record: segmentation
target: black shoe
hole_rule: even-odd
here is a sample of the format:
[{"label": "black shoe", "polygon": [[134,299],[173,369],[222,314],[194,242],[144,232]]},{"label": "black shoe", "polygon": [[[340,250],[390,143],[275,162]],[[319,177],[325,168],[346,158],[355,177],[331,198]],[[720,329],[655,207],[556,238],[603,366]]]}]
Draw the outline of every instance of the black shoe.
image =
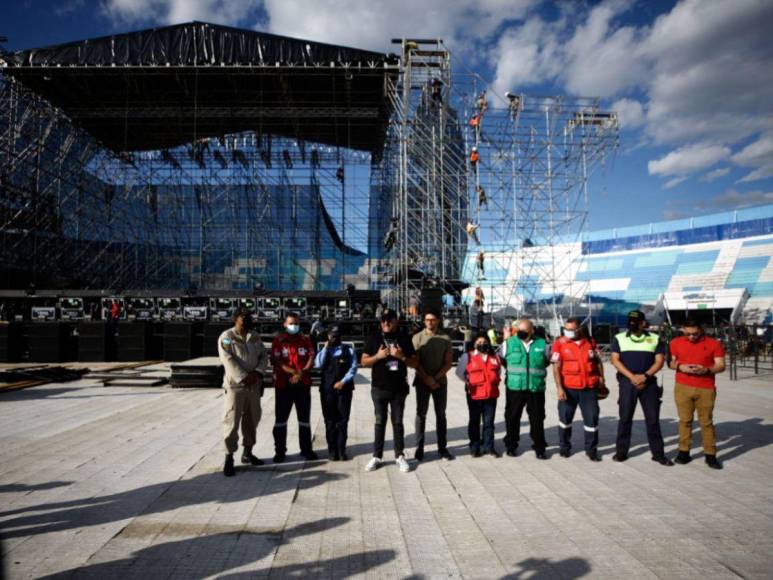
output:
[{"label": "black shoe", "polygon": [[338,460],[339,462],[341,458],[340,456],[337,452],[334,452],[329,454],[329,460],[337,462]]},{"label": "black shoe", "polygon": [[301,453],[301,456],[306,460],[311,461],[318,460],[319,458],[317,454],[313,451],[310,451],[305,453]]},{"label": "black shoe", "polygon": [[597,462],[603,461],[602,460],[600,456],[599,456],[597,451],[589,451],[591,452],[586,452],[586,455],[590,461]]},{"label": "black shoe", "polygon": [[415,452],[414,453],[414,459],[417,461],[422,461],[424,457],[424,452],[423,448],[417,448]]},{"label": "black shoe", "polygon": [[717,459],[715,455],[705,455],[705,462],[710,468],[719,470],[723,469],[723,465]]},{"label": "black shoe", "polygon": [[623,462],[627,460],[628,458],[627,454],[625,454],[617,452],[613,457],[612,460],[616,462]]},{"label": "black shoe", "polygon": [[495,458],[500,458],[501,456],[495,449],[491,449],[486,451],[485,454]]},{"label": "black shoe", "polygon": [[483,454],[479,448],[476,448],[472,449],[472,456],[476,458],[478,458],[482,456]]},{"label": "black shoe", "polygon": [[339,456],[341,461],[348,461],[349,459],[349,458],[348,454],[344,451],[345,452],[341,452]]},{"label": "black shoe", "polygon": [[685,465],[692,461],[689,451],[682,451],[680,450],[674,460],[674,462],[681,465]]},{"label": "black shoe", "polygon": [[444,450],[439,452],[439,455],[442,460],[449,461],[453,461],[455,458],[448,450]]},{"label": "black shoe", "polygon": [[660,457],[654,457],[654,455],[651,459],[656,462],[664,466],[673,466],[674,464],[671,460],[664,456]]},{"label": "black shoe", "polygon": [[536,458],[542,460],[546,460],[547,458],[546,452],[544,451],[535,451]]},{"label": "black shoe", "polygon": [[507,449],[506,451],[506,455],[510,457],[516,457],[516,449]]},{"label": "black shoe", "polygon": [[241,458],[241,462],[244,464],[250,464],[254,466],[259,466],[264,465],[264,462],[255,456],[250,452],[244,452]]},{"label": "black shoe", "polygon": [[568,449],[561,449],[560,452],[560,456],[564,458],[569,458],[571,455],[571,451]]},{"label": "black shoe", "polygon": [[282,463],[285,461],[285,457],[286,457],[284,453],[276,453],[274,457],[273,458],[273,462],[276,463]]},{"label": "black shoe", "polygon": [[226,455],[223,470],[223,472],[226,477],[230,477],[234,476],[236,472],[235,470],[233,456],[229,454],[230,455]]}]

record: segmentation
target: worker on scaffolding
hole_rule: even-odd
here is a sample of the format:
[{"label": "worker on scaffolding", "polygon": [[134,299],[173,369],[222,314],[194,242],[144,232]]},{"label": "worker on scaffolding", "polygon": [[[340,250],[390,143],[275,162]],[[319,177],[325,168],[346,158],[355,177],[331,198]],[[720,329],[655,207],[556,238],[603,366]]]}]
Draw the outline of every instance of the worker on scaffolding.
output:
[{"label": "worker on scaffolding", "polygon": [[508,107],[512,115],[515,116],[520,112],[521,100],[519,95],[515,95],[509,92],[505,92],[505,96],[508,100]]},{"label": "worker on scaffolding", "polygon": [[470,158],[470,163],[473,170],[477,170],[477,165],[479,161],[480,157],[478,151],[477,146],[473,146],[471,151]]},{"label": "worker on scaffolding", "polygon": [[481,117],[480,113],[475,113],[468,122],[469,126],[476,130],[480,127]]},{"label": "worker on scaffolding", "polygon": [[342,165],[337,168],[336,175],[336,177],[339,182],[343,184],[345,176],[344,168]]},{"label": "worker on scaffolding", "polygon": [[384,244],[384,248],[388,251],[392,249],[396,243],[397,239],[399,219],[397,218],[391,218],[390,223],[389,229],[385,235]]},{"label": "worker on scaffolding", "polygon": [[488,209],[488,202],[486,192],[482,186],[478,185],[476,189],[478,201],[478,206],[479,208],[485,205]]},{"label": "worker on scaffolding", "polygon": [[475,224],[469,220],[465,229],[468,236],[472,238],[476,243],[476,244],[480,244],[480,241],[478,237],[477,231],[479,227],[479,224]]},{"label": "worker on scaffolding", "polygon": [[442,89],[443,83],[440,79],[436,78],[431,82],[431,97],[433,102],[439,105],[443,103],[442,96]]},{"label": "worker on scaffolding", "polygon": [[485,89],[478,96],[476,100],[476,108],[481,116],[484,114],[487,109],[488,105]]},{"label": "worker on scaffolding", "polygon": [[478,276],[480,280],[485,280],[485,271],[484,267],[485,259],[485,250],[481,249],[477,256],[476,261],[478,272]]}]

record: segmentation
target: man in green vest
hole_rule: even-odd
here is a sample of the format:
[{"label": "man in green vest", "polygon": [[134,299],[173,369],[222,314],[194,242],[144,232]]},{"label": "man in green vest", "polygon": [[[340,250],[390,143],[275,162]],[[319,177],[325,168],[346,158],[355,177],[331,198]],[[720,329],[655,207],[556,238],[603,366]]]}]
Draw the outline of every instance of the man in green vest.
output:
[{"label": "man in green vest", "polygon": [[546,370],[550,363],[549,347],[544,339],[534,336],[534,324],[529,319],[521,319],[514,324],[518,332],[510,337],[500,347],[500,355],[506,364],[506,405],[505,409],[506,429],[505,445],[507,456],[515,457],[519,441],[520,421],[525,406],[528,415],[532,445],[538,459],[548,459],[545,452],[547,445],[544,432],[545,406]]}]

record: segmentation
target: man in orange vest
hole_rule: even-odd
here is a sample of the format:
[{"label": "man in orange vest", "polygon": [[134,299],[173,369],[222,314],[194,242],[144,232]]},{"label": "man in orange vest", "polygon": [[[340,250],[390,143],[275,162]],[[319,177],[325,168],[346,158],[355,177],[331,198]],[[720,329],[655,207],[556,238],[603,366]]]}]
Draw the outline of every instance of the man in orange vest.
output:
[{"label": "man in orange vest", "polygon": [[554,365],[553,372],[557,389],[560,455],[568,458],[571,453],[571,439],[572,423],[578,404],[581,410],[585,434],[585,453],[591,461],[601,461],[597,451],[598,443],[599,406],[598,401],[599,389],[605,389],[603,369],[600,355],[594,344],[585,337],[576,318],[570,318],[565,321],[563,335],[553,343],[551,361]]},{"label": "man in orange vest", "polygon": [[[469,415],[468,430],[469,444],[473,457],[479,457],[483,454],[499,457],[494,445],[494,421],[499,393],[498,387],[501,379],[501,363],[486,334],[481,334],[476,337],[474,344],[474,350],[463,354],[458,361],[456,372],[457,376],[465,382]],[[481,418],[483,423],[483,447],[481,450]]]}]

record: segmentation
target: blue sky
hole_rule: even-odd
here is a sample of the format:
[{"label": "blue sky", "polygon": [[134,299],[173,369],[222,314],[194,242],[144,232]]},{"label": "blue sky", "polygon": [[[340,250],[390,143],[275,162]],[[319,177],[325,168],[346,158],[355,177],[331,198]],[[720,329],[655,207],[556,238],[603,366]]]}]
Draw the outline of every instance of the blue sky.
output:
[{"label": "blue sky", "polygon": [[773,35],[773,0],[696,0],[666,1],[626,0],[543,2],[536,0],[230,0],[26,0],[5,5],[0,34],[9,37],[5,49],[31,48],[146,27],[196,20],[215,22],[323,41],[385,51],[394,50],[389,39],[404,36],[442,37],[458,60],[490,81],[493,89],[536,94],[564,94],[602,97],[606,106],[618,111],[623,125],[620,150],[592,189],[590,227],[597,229],[659,221],[773,203]]}]

